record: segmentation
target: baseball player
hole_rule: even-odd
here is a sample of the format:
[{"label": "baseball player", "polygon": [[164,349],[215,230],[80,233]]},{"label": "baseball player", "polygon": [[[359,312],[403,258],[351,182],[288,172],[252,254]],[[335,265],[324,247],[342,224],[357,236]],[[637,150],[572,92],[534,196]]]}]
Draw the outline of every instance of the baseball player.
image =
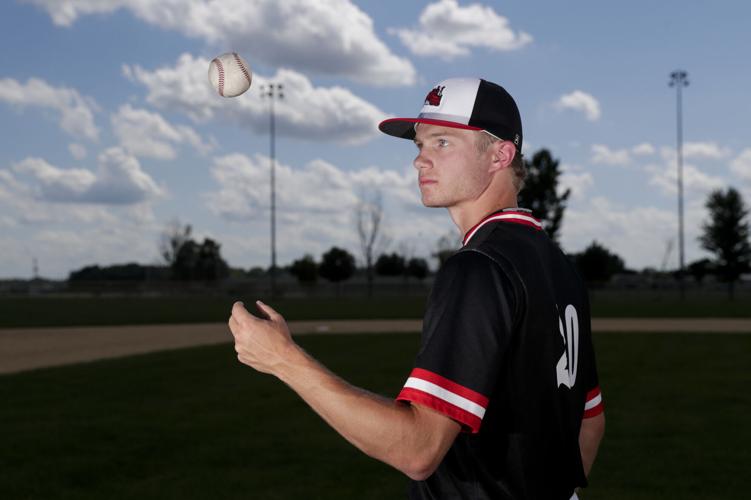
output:
[{"label": "baseball player", "polygon": [[516,207],[516,197],[524,182],[521,118],[514,99],[500,86],[482,79],[460,78],[441,81],[428,94],[418,117],[388,119],[379,125],[384,133],[414,141],[419,152],[414,161],[424,206],[445,207],[464,237],[462,248],[449,258],[437,275],[424,318],[422,339],[413,370],[395,401],[365,392],[336,377],[296,345],[282,316],[265,304],[256,303],[264,319],[250,315],[241,303],[235,303],[229,323],[240,362],[276,376],[292,388],[341,435],[364,452],[400,470],[412,479],[409,494],[412,499],[576,499],[575,489],[584,487],[604,431],[604,415],[592,344],[587,292],[573,267],[528,211]]}]

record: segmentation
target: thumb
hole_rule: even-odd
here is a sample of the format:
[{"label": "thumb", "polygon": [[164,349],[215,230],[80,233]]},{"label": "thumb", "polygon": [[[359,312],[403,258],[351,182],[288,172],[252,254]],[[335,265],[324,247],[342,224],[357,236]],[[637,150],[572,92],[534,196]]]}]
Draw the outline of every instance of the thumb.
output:
[{"label": "thumb", "polygon": [[270,306],[266,304],[259,300],[257,300],[256,305],[259,311],[265,315],[269,320],[274,321],[282,321],[285,319],[281,315]]},{"label": "thumb", "polygon": [[244,306],[244,302],[238,301],[233,304],[232,311],[232,315],[238,320],[245,320],[253,317],[247,310]]}]

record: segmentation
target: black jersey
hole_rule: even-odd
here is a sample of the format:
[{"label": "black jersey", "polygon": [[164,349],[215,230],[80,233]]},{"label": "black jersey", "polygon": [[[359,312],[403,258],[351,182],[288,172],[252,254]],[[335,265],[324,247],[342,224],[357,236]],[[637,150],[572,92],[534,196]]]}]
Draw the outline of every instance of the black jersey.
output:
[{"label": "black jersey", "polygon": [[492,213],[467,233],[463,248],[447,260],[436,279],[425,314],[421,346],[415,365],[397,400],[428,406],[459,422],[463,429],[434,474],[425,481],[413,481],[410,486],[410,499],[569,499],[576,487],[586,485],[578,442],[581,419],[599,414],[603,410],[592,345],[587,291],[571,263],[529,214],[517,209]]}]

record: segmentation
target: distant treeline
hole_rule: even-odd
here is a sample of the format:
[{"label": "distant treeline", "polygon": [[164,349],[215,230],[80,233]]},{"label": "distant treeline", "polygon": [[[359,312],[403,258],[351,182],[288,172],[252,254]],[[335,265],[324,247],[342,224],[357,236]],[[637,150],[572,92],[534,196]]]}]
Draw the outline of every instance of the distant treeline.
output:
[{"label": "distant treeline", "polygon": [[137,282],[153,280],[169,280],[171,276],[171,270],[168,266],[143,265],[136,263],[128,263],[101,267],[98,265],[87,266],[79,270],[71,272],[68,279],[69,282],[115,281],[132,281]]}]

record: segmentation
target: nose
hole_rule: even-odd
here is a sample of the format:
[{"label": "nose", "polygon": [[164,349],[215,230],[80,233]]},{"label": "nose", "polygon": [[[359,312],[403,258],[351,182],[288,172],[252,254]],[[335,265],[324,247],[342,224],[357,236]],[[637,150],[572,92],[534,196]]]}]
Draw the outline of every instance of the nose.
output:
[{"label": "nose", "polygon": [[431,166],[431,162],[426,156],[423,150],[420,151],[413,161],[413,166],[419,171],[423,170]]}]

